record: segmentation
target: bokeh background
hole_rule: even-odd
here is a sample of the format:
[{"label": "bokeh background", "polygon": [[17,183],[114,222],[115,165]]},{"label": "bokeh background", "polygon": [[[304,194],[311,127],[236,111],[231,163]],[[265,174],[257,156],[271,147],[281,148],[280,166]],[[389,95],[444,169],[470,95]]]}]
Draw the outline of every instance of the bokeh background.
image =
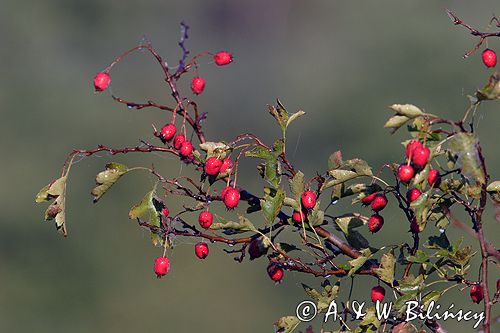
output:
[{"label": "bokeh background", "polygon": [[[479,53],[466,60],[460,56],[476,42],[464,29],[453,26],[445,14],[445,8],[451,8],[472,25],[485,28],[493,12],[500,13],[499,1],[228,1],[163,1],[153,0],[133,1],[1,0],[0,5],[0,145],[1,149],[0,300],[0,332],[196,332],[272,332],[272,323],[280,316],[294,313],[295,306],[305,298],[300,281],[316,286],[321,282],[296,273],[287,273],[282,284],[275,286],[265,274],[266,260],[238,264],[215,245],[206,261],[197,260],[193,254],[194,239],[176,239],[176,248],[168,253],[172,259],[172,271],[164,280],[153,277],[152,262],[161,251],[152,247],[147,234],[127,218],[128,209],[150,189],[154,179],[141,173],[127,175],[95,206],[89,194],[96,173],[112,160],[132,165],[153,163],[167,175],[190,174],[169,156],[106,156],[82,159],[73,167],[68,186],[67,216],[69,237],[65,240],[56,233],[52,224],[42,222],[45,206],[33,203],[36,192],[59,174],[63,160],[72,149],[106,144],[112,146],[134,146],[141,139],[152,140],[151,123],[161,126],[169,118],[163,113],[151,110],[134,111],[112,102],[109,92],[95,94],[90,83],[94,75],[125,50],[138,44],[145,34],[173,65],[178,59],[179,22],[184,19],[191,27],[188,45],[192,54],[227,49],[235,54],[235,63],[220,69],[205,59],[199,69],[208,81],[205,93],[197,98],[201,109],[210,113],[205,127],[208,138],[225,141],[242,132],[254,132],[269,142],[279,134],[265,107],[279,97],[291,111],[303,108],[308,114],[293,125],[288,137],[290,160],[310,176],[324,169],[330,153],[341,148],[345,157],[362,157],[375,167],[402,159],[401,133],[392,137],[382,127],[390,113],[386,105],[409,102],[443,116],[459,117],[467,105],[466,96],[484,83],[490,72],[481,64]],[[157,65],[146,53],[138,53],[119,64],[112,73],[112,93],[137,101],[153,99],[170,104],[169,96]],[[500,178],[500,159],[498,151],[500,104],[488,103],[481,108],[478,127],[492,176]],[[398,212],[387,210],[385,229],[372,239],[375,246],[410,241]],[[442,302],[454,302],[465,309],[482,310],[468,300],[468,292],[455,289]],[[240,183],[257,191],[255,164],[243,164]],[[374,279],[356,279],[354,298],[367,301]],[[486,215],[488,238],[498,245],[499,237],[491,209]],[[471,324],[449,321],[445,324],[453,332],[472,332]],[[449,230],[450,239],[464,236],[460,230]],[[500,40],[493,40],[489,46],[500,50]],[[493,267],[491,275],[495,281],[500,273]],[[342,300],[350,285],[344,282]],[[173,212],[181,203],[171,202]]]}]

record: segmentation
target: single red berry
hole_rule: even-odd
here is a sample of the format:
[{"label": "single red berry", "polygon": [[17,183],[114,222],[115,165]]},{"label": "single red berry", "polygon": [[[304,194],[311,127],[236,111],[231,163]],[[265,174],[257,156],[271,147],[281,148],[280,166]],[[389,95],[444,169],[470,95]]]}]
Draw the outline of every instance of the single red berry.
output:
[{"label": "single red berry", "polygon": [[186,140],[185,136],[181,134],[179,134],[174,137],[174,139],[173,144],[175,149],[179,150],[180,149],[182,145]]},{"label": "single red berry", "polygon": [[183,142],[179,151],[181,155],[185,157],[189,157],[191,154],[193,150],[193,147],[191,142],[187,140]]},{"label": "single red berry", "polygon": [[440,175],[438,170],[436,169],[430,169],[428,175],[428,179],[427,177],[428,183],[432,186],[439,186],[440,182]]},{"label": "single red berry", "polygon": [[470,294],[471,300],[477,304],[478,304],[483,300],[484,296],[484,292],[483,288],[479,285],[473,285],[471,288]]},{"label": "single red berry", "polygon": [[422,147],[422,143],[418,140],[414,139],[407,144],[406,149],[406,157],[410,159],[413,157],[414,150],[417,148],[418,148]]},{"label": "single red berry", "polygon": [[377,194],[371,203],[371,209],[376,212],[378,212],[384,209],[386,206],[388,202],[388,201],[385,195],[381,194]]},{"label": "single red berry", "polygon": [[419,198],[421,194],[422,194],[420,190],[416,188],[409,189],[406,195],[407,199],[410,203],[413,202]]},{"label": "single red berry", "polygon": [[261,238],[254,238],[250,243],[248,247],[248,252],[250,256],[250,260],[253,260],[262,256],[267,253],[268,249],[263,243]]},{"label": "single red berry", "polygon": [[229,188],[226,192],[224,196],[224,202],[227,208],[228,209],[232,209],[236,207],[238,205],[240,197],[240,193],[237,189],[233,188]]},{"label": "single red berry", "polygon": [[401,181],[405,183],[409,182],[413,177],[414,175],[414,170],[412,166],[411,165],[403,164],[398,168],[397,175],[400,180]]},{"label": "single red berry", "polygon": [[227,186],[225,187],[221,190],[221,194],[220,194],[222,199],[224,199],[225,195],[226,195],[228,190],[233,188],[231,186]]},{"label": "single red berry", "polygon": [[209,254],[209,250],[208,245],[204,242],[200,242],[195,245],[195,252],[196,256],[200,259],[205,259],[208,255]]},{"label": "single red berry", "polygon": [[368,228],[370,232],[375,233],[379,231],[382,227],[384,223],[384,221],[383,217],[377,214],[373,214],[369,219],[368,224]]},{"label": "single red berry", "polygon": [[496,52],[490,49],[485,49],[482,53],[482,60],[483,62],[488,68],[496,66],[497,60]]},{"label": "single red berry", "polygon": [[110,77],[108,73],[102,72],[100,72],[96,74],[93,81],[95,90],[100,92],[101,91],[105,90],[109,85],[110,81]]},{"label": "single red berry", "polygon": [[202,228],[207,229],[212,225],[213,221],[213,215],[211,212],[207,211],[204,211],[199,214],[199,223]]},{"label": "single red berry", "polygon": [[294,222],[296,222],[300,223],[306,221],[306,217],[304,213],[301,211],[294,211],[292,215],[292,218]]},{"label": "single red berry", "polygon": [[497,291],[500,291],[500,279],[497,279]]},{"label": "single red berry", "polygon": [[371,300],[374,302],[383,300],[385,296],[385,290],[383,287],[379,286],[376,286],[372,288],[371,293]]},{"label": "single red berry", "polygon": [[223,162],[219,159],[216,157],[211,157],[207,159],[207,160],[204,167],[204,170],[207,175],[217,175],[219,172]]},{"label": "single red berry", "polygon": [[302,206],[306,209],[312,209],[316,204],[316,195],[313,191],[307,190],[302,193],[301,198]]},{"label": "single red berry", "polygon": [[176,132],[176,127],[173,123],[169,123],[161,128],[161,135],[163,139],[167,141],[171,140],[174,136]]},{"label": "single red berry", "polygon": [[377,194],[375,191],[374,193],[372,193],[362,198],[362,202],[364,205],[368,205],[371,204],[371,203]]},{"label": "single red berry", "polygon": [[413,152],[412,160],[414,165],[419,168],[422,168],[428,163],[430,154],[430,149],[426,147],[422,146],[423,147],[417,147]]},{"label": "single red berry", "polygon": [[232,168],[233,164],[231,160],[232,159],[226,158],[222,161],[222,164],[220,168],[219,172],[222,173],[226,172],[227,170]]},{"label": "single red berry", "polygon": [[165,206],[162,210],[162,214],[165,218],[166,217],[169,215],[169,209]]},{"label": "single red berry", "polygon": [[169,270],[170,266],[170,262],[168,258],[163,256],[161,257],[157,257],[155,261],[154,270],[158,278],[159,278],[167,274]]},{"label": "single red berry", "polygon": [[232,62],[233,58],[231,53],[224,51],[220,51],[214,55],[214,60],[217,65],[220,66],[226,65]]},{"label": "single red berry", "polygon": [[274,264],[270,264],[269,266],[268,264],[267,271],[269,276],[273,281],[278,282],[282,280],[284,272],[283,271],[280,267]]},{"label": "single red berry", "polygon": [[201,94],[203,91],[205,87],[205,79],[204,79],[201,77],[194,77],[191,82],[191,88],[193,93],[196,94]]}]

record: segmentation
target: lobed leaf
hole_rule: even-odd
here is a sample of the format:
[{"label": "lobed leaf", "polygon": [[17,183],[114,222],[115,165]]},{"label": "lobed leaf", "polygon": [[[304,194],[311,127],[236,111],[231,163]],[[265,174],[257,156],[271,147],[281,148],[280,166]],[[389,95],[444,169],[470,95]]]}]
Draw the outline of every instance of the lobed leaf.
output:
[{"label": "lobed leaf", "polygon": [[115,184],[122,175],[126,174],[129,170],[127,166],[117,163],[114,162],[106,164],[105,170],[97,174],[96,179],[96,184],[99,185],[92,189],[91,194],[94,196],[93,201],[95,203]]}]

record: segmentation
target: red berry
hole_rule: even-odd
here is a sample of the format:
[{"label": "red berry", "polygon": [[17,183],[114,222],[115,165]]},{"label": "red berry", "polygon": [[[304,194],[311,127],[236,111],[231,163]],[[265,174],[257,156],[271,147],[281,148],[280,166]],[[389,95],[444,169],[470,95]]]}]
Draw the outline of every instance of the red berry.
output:
[{"label": "red berry", "polygon": [[471,300],[477,304],[478,304],[482,301],[484,297],[484,293],[483,288],[479,285],[473,285],[471,288],[470,294]]},{"label": "red berry", "polygon": [[162,215],[166,217],[169,215],[169,209],[165,206],[162,210]]},{"label": "red berry", "polygon": [[413,202],[419,198],[421,194],[422,194],[420,190],[415,188],[409,189],[406,195],[407,199],[410,203]]},{"label": "red berry", "polygon": [[371,203],[371,209],[376,212],[383,210],[386,206],[388,202],[388,201],[385,195],[381,194],[377,194]]},{"label": "red berry", "polygon": [[225,51],[221,51],[214,55],[214,60],[217,65],[220,66],[226,65],[232,62],[233,58],[231,53]]},{"label": "red berry", "polygon": [[211,157],[207,159],[207,160],[204,167],[204,170],[207,175],[217,175],[219,172],[223,162],[219,159],[216,157]]},{"label": "red berry", "polygon": [[161,135],[163,139],[167,141],[171,140],[174,136],[176,132],[176,127],[173,123],[169,123],[161,128]]},{"label": "red berry", "polygon": [[181,134],[179,134],[174,137],[174,139],[173,144],[175,149],[179,150],[180,149],[182,145],[186,140],[185,136]]},{"label": "red berry", "polygon": [[213,221],[213,215],[211,212],[207,211],[204,211],[199,214],[199,223],[202,228],[207,229],[212,225]]},{"label": "red berry", "polygon": [[195,245],[195,252],[196,256],[200,259],[205,259],[208,255],[209,254],[209,250],[208,245],[204,242],[200,242]]},{"label": "red berry", "polygon": [[496,66],[497,60],[496,52],[490,49],[485,49],[482,53],[482,60],[483,62],[488,68]]},{"label": "red berry", "polygon": [[227,170],[232,168],[233,164],[231,160],[232,159],[226,158],[222,161],[222,164],[220,168],[219,172],[222,173],[226,172]]},{"label": "red berry", "polygon": [[180,149],[180,155],[186,157],[190,156],[193,150],[193,147],[191,142],[187,140],[183,142]]},{"label": "red berry", "polygon": [[417,147],[413,152],[412,160],[414,165],[417,167],[421,168],[425,166],[428,163],[430,154],[430,149],[426,147],[422,146],[423,147]]},{"label": "red berry", "polygon": [[371,300],[374,302],[383,300],[385,296],[385,290],[383,287],[379,286],[376,286],[372,288],[371,293]]},{"label": "red berry", "polygon": [[440,180],[440,175],[438,170],[436,169],[431,169],[428,174],[428,179],[427,177],[428,183],[432,186],[439,186]]},{"label": "red berry", "polygon": [[414,175],[414,170],[412,166],[406,164],[402,164],[398,169],[397,175],[400,180],[401,181],[405,183],[409,182],[413,177]]},{"label": "red berry", "polygon": [[500,291],[500,279],[497,279],[497,291]]},{"label": "red berry", "polygon": [[316,204],[316,195],[313,191],[307,190],[302,193],[301,198],[302,206],[306,209],[312,209]]},{"label": "red berry", "polygon": [[306,217],[304,213],[301,211],[302,212],[296,211],[294,211],[292,215],[292,218],[294,222],[296,222],[300,223],[306,221]]},{"label": "red berry", "polygon": [[406,157],[410,159],[413,157],[414,150],[417,148],[418,148],[422,147],[422,143],[418,140],[414,139],[409,142],[406,147]]},{"label": "red berry", "polygon": [[229,188],[226,192],[224,196],[224,202],[227,208],[228,209],[232,209],[236,207],[238,205],[240,197],[240,193],[237,189],[233,188]]},{"label": "red berry", "polygon": [[191,82],[191,88],[193,93],[196,94],[200,94],[203,92],[205,85],[205,79],[204,79],[201,77],[194,77]]},{"label": "red berry", "polygon": [[376,192],[373,193],[368,195],[362,198],[362,202],[365,206],[366,205],[372,204],[371,203],[377,194]]},{"label": "red berry", "polygon": [[224,199],[224,198],[226,194],[229,189],[233,189],[232,188],[231,186],[227,186],[225,187],[221,190],[221,194],[220,194],[222,199]]},{"label": "red berry", "polygon": [[284,272],[283,271],[280,267],[274,264],[270,264],[267,268],[267,271],[269,276],[273,281],[278,282],[282,280]]},{"label": "red berry", "polygon": [[170,262],[168,258],[163,256],[161,257],[157,257],[155,261],[154,270],[158,278],[159,278],[167,274],[169,270],[170,266]]},{"label": "red berry", "polygon": [[108,73],[100,72],[95,75],[93,83],[94,83],[94,87],[96,91],[102,91],[106,89],[109,85],[110,81],[110,77]]},{"label": "red berry", "polygon": [[375,233],[379,231],[382,227],[384,223],[384,221],[383,217],[377,214],[373,214],[369,219],[368,224],[368,228],[370,232]]}]

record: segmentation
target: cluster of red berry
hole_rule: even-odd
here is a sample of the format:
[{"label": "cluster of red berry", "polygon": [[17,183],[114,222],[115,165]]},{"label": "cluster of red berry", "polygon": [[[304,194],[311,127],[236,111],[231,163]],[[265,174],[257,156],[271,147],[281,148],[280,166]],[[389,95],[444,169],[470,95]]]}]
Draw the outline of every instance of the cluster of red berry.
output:
[{"label": "cluster of red berry", "polygon": [[[405,184],[409,184],[416,172],[422,170],[429,162],[431,151],[417,139],[414,139],[409,142],[406,147],[406,151],[407,163],[400,165],[397,171],[397,176],[400,181]],[[427,179],[428,184],[432,187],[438,187],[441,180],[439,170],[430,168],[428,172]],[[414,187],[407,190],[406,198],[409,204],[417,200],[422,194],[421,189]],[[416,233],[420,232],[418,224],[414,221],[410,227],[412,232]]]},{"label": "cluster of red berry", "polygon": [[[191,141],[187,139],[186,135],[181,133],[177,134],[177,128],[174,123],[175,121],[175,114],[174,112],[172,121],[161,128],[159,138],[165,143],[172,141],[173,148],[177,150],[182,159],[193,160],[193,145]],[[204,173],[208,176],[216,176],[219,174],[230,172],[233,166],[233,163],[230,158],[221,159],[213,156],[207,159],[204,165]],[[221,190],[221,197],[227,209],[234,209],[238,205],[240,198],[240,191],[234,186],[228,185]],[[108,88],[111,81],[108,71],[104,71],[96,74],[93,81],[95,90],[99,92],[103,91]],[[155,259],[154,271],[158,277],[164,276],[168,273],[170,266],[170,260],[164,255]],[[213,56],[214,63],[219,66],[229,65],[233,60],[233,57],[231,53],[224,51],[220,51]],[[206,82],[203,77],[197,75],[191,79],[191,89],[193,93],[197,95],[202,93],[205,87]],[[201,227],[207,230],[213,224],[213,214],[207,210],[199,214],[198,220]],[[208,245],[204,242],[200,242],[195,245],[195,255],[201,259],[205,259],[209,253]],[[162,208],[162,215],[166,218],[170,215],[167,207]]]},{"label": "cluster of red berry", "polygon": [[374,192],[362,198],[362,203],[367,206],[370,205],[370,207],[375,213],[369,218],[368,223],[368,228],[370,232],[375,233],[379,231],[382,227],[384,223],[384,218],[378,213],[381,211],[387,206],[388,200],[384,193],[380,193]]}]

